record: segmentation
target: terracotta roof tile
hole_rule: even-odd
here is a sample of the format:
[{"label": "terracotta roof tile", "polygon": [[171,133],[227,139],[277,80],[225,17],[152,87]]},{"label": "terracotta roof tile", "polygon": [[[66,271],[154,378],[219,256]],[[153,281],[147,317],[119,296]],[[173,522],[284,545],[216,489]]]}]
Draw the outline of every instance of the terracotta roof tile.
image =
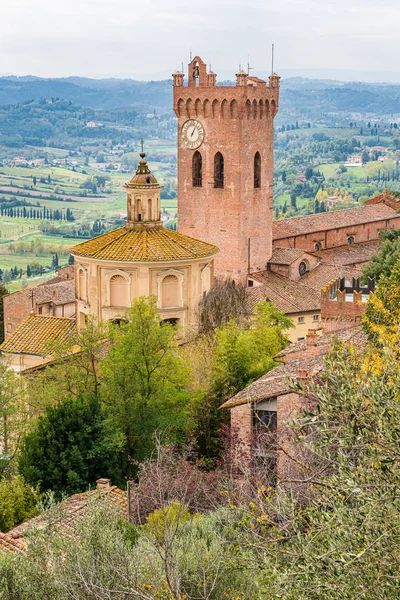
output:
[{"label": "terracotta roof tile", "polygon": [[287,393],[291,391],[292,384],[296,381],[299,370],[306,371],[310,378],[319,373],[324,367],[323,357],[317,356],[318,357],[305,358],[293,361],[287,364],[283,364],[276,367],[240,392],[222,405],[221,408],[229,408],[250,402],[266,399]]},{"label": "terracotta roof tile", "polygon": [[316,214],[273,221],[273,241],[288,237],[306,234],[366,223],[382,220],[390,219],[398,215],[395,210],[383,204],[375,204],[377,205],[365,206],[349,209]]},{"label": "terracotta roof tile", "polygon": [[49,343],[58,340],[62,341],[67,340],[72,335],[75,330],[75,320],[66,318],[37,315],[29,315],[5,341],[0,345],[0,351],[11,353],[21,353],[45,356],[49,356]]},{"label": "terracotta roof tile", "polygon": [[269,300],[280,311],[288,315],[311,311],[319,311],[321,304],[321,289],[329,282],[338,277],[343,277],[349,279],[360,274],[360,270],[355,268],[344,267],[321,264],[306,274],[298,281],[294,281],[269,271],[265,271],[251,274],[250,276],[261,284],[261,285],[249,289],[248,296],[249,308],[253,307],[258,302],[264,300]]},{"label": "terracotta roof tile", "polygon": [[379,240],[372,240],[372,241],[337,247],[313,252],[313,254],[319,258],[322,263],[334,265],[349,265],[362,263],[370,261],[372,256],[378,251],[381,241]]},{"label": "terracotta roof tile", "polygon": [[186,260],[211,257],[219,252],[218,248],[213,245],[182,234],[163,227],[132,229],[123,227],[77,245],[70,250],[73,255],[104,260],[111,260],[141,262],[156,262]]},{"label": "terracotta roof tile", "polygon": [[55,305],[61,305],[75,302],[75,283],[73,279],[65,280],[67,279],[60,279],[59,281],[42,284],[35,289],[34,299],[37,304],[52,302]]},{"label": "terracotta roof tile", "polygon": [[[325,354],[329,349],[333,340],[336,339],[342,342],[347,342],[356,343],[358,347],[365,344],[366,338],[361,325],[349,328],[348,326],[344,329],[321,335],[317,337],[315,347],[319,348],[319,354]],[[282,358],[299,352],[303,352],[307,350],[307,340],[302,340],[290,344],[283,350],[277,354],[275,358]]]},{"label": "terracotta roof tile", "polygon": [[[77,522],[84,519],[86,509],[90,500],[107,498],[120,512],[122,517],[126,520],[128,519],[128,501],[126,493],[116,486],[110,486],[109,488],[91,491],[73,495],[59,504],[61,510],[56,525],[66,535],[74,535],[76,532],[76,526]],[[14,528],[6,534],[0,534],[2,536],[6,536],[6,542],[9,543],[11,539],[20,551],[26,549],[26,545],[24,539],[26,534],[35,529],[44,529],[47,525],[47,518],[46,513],[43,513],[33,518]],[[12,550],[12,547],[7,547],[6,550]],[[0,548],[1,546],[1,537],[0,538]]]},{"label": "terracotta roof tile", "polygon": [[297,259],[303,255],[308,253],[305,250],[288,248],[274,248],[272,254],[271,259],[267,262],[272,264],[289,265]]},{"label": "terracotta roof tile", "polygon": [[15,538],[9,534],[0,532],[0,550],[19,553],[25,551],[26,547],[25,543],[21,539]]}]

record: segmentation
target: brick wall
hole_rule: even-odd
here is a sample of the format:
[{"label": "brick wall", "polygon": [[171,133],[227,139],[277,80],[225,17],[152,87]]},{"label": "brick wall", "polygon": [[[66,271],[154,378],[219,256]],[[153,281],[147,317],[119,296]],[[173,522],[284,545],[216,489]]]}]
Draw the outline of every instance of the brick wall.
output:
[{"label": "brick wall", "polygon": [[400,217],[393,217],[393,218],[381,220],[374,222],[363,224],[348,226],[326,231],[313,232],[307,234],[274,239],[274,245],[277,247],[287,247],[301,249],[311,252],[315,250],[315,245],[317,242],[321,244],[323,249],[342,246],[347,244],[349,235],[354,238],[354,243],[364,242],[379,239],[379,234],[380,230],[396,229],[400,228]]},{"label": "brick wall", "polygon": [[[273,146],[273,120],[278,109],[279,91],[279,77],[270,77],[270,86],[261,83],[250,85],[245,73],[237,86],[215,86],[213,79],[204,79],[205,73],[197,88],[192,79],[190,86],[181,86],[182,80],[179,76],[174,76],[174,111],[178,118],[178,192],[179,232],[216,244],[221,251],[215,260],[217,275],[231,276],[240,279],[247,274],[249,260],[251,272],[264,269],[272,251]],[[202,123],[205,132],[204,141],[198,149],[202,157],[202,187],[192,187],[192,159],[194,150],[186,148],[181,135],[182,126],[189,119],[197,119]],[[220,151],[224,158],[224,189],[214,188],[214,155]],[[254,156],[257,151],[261,156],[261,187],[254,189]],[[200,63],[203,72],[205,67]],[[193,66],[189,66],[190,74]]]}]

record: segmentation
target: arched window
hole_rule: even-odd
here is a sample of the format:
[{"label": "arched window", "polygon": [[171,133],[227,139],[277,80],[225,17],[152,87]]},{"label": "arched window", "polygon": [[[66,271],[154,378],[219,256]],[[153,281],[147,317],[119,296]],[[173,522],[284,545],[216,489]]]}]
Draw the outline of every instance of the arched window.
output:
[{"label": "arched window", "polygon": [[162,303],[162,308],[166,308],[177,307],[180,305],[179,296],[179,283],[178,278],[174,275],[168,275],[162,280],[161,287]]},{"label": "arched window", "polygon": [[316,251],[318,251],[322,250],[322,243],[320,242],[316,242],[314,247]]},{"label": "arched window", "polygon": [[354,236],[348,236],[347,242],[349,245],[354,244],[355,238],[354,240]]},{"label": "arched window", "polygon": [[214,188],[224,188],[224,160],[223,156],[220,152],[216,152],[214,159]]},{"label": "arched window", "polygon": [[261,186],[261,157],[259,152],[257,151],[254,157],[254,188],[260,188]]},{"label": "arched window", "polygon": [[199,151],[195,151],[193,155],[192,162],[192,183],[193,187],[202,187],[202,157]]},{"label": "arched window", "polygon": [[110,280],[110,306],[117,307],[128,307],[128,287],[126,279],[121,275],[113,275]]},{"label": "arched window", "polygon": [[79,273],[79,297],[80,299],[85,301],[87,300],[86,281],[86,274],[84,270],[80,268]]},{"label": "arched window", "polygon": [[150,199],[148,199],[148,211],[147,218],[148,220],[152,220],[152,200]]},{"label": "arched window", "polygon": [[299,265],[299,274],[301,277],[307,273],[308,271],[309,273],[309,266],[308,261],[301,261]]}]

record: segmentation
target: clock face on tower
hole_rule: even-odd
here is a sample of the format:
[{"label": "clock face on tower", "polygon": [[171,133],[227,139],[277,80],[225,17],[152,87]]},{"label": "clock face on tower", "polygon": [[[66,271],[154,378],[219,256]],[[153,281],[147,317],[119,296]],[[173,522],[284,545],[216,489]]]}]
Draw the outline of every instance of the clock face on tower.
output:
[{"label": "clock face on tower", "polygon": [[198,121],[194,119],[190,119],[183,124],[181,134],[183,143],[187,148],[192,149],[197,149],[202,143],[204,139],[204,134],[205,134],[203,125]]}]

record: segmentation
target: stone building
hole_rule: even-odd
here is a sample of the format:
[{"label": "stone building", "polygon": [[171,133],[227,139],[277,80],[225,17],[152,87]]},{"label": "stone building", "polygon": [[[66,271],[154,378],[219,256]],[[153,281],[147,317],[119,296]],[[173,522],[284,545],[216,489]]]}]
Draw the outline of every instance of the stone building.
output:
[{"label": "stone building", "polygon": [[364,243],[379,239],[379,233],[383,230],[396,229],[400,228],[400,216],[395,208],[390,205],[387,200],[373,204],[367,204],[361,207],[278,220],[273,222],[273,242],[275,247],[284,247],[300,249],[311,252],[355,244]]},{"label": "stone building", "polygon": [[173,75],[174,109],[178,119],[178,229],[181,233],[203,239],[219,247],[221,252],[216,258],[216,274],[244,280],[248,272],[265,269],[266,261],[270,258],[272,251],[273,148],[273,122],[278,110],[280,78],[275,74],[269,76],[269,84],[240,70],[236,77],[236,86],[217,86],[215,73],[209,71],[200,57],[196,56],[188,66],[188,85],[184,86],[184,74],[178,72]]},{"label": "stone building", "polygon": [[127,193],[127,221],[125,226],[75,246],[70,250],[75,259],[75,273],[77,304],[77,328],[84,328],[87,315],[100,320],[110,320],[122,318],[134,299],[143,296],[156,295],[161,318],[185,328],[195,325],[198,302],[211,287],[214,277],[214,258],[219,251],[216,246],[163,227],[160,215],[160,194],[162,187],[151,172],[142,152],[136,175],[125,186]]},{"label": "stone building", "polygon": [[52,344],[57,341],[59,343],[68,342],[71,338],[76,330],[75,319],[70,318],[29,314],[17,328],[0,346],[0,350],[12,369],[17,372],[40,365],[50,357],[52,353]]},{"label": "stone building", "polygon": [[[274,471],[274,477],[283,482],[291,478],[297,471],[297,459],[301,462],[304,449],[295,439],[295,435],[290,428],[290,421],[310,407],[310,399],[308,394],[309,386],[324,369],[324,357],[331,348],[333,338],[352,344],[359,349],[365,342],[365,337],[360,325],[353,327],[352,318],[346,326],[342,321],[343,329],[334,333],[318,336],[314,330],[310,331],[304,340],[291,344],[276,356],[282,363],[227,401],[220,409],[230,409],[231,426],[238,443],[237,456],[248,463],[258,464],[268,458],[268,463]],[[300,382],[302,390],[295,390]]]},{"label": "stone building", "polygon": [[24,320],[30,314],[70,318],[75,316],[75,293],[74,270],[72,265],[58,269],[56,277],[37,286],[10,294],[3,297],[4,315],[4,322],[5,338],[7,339]]}]

